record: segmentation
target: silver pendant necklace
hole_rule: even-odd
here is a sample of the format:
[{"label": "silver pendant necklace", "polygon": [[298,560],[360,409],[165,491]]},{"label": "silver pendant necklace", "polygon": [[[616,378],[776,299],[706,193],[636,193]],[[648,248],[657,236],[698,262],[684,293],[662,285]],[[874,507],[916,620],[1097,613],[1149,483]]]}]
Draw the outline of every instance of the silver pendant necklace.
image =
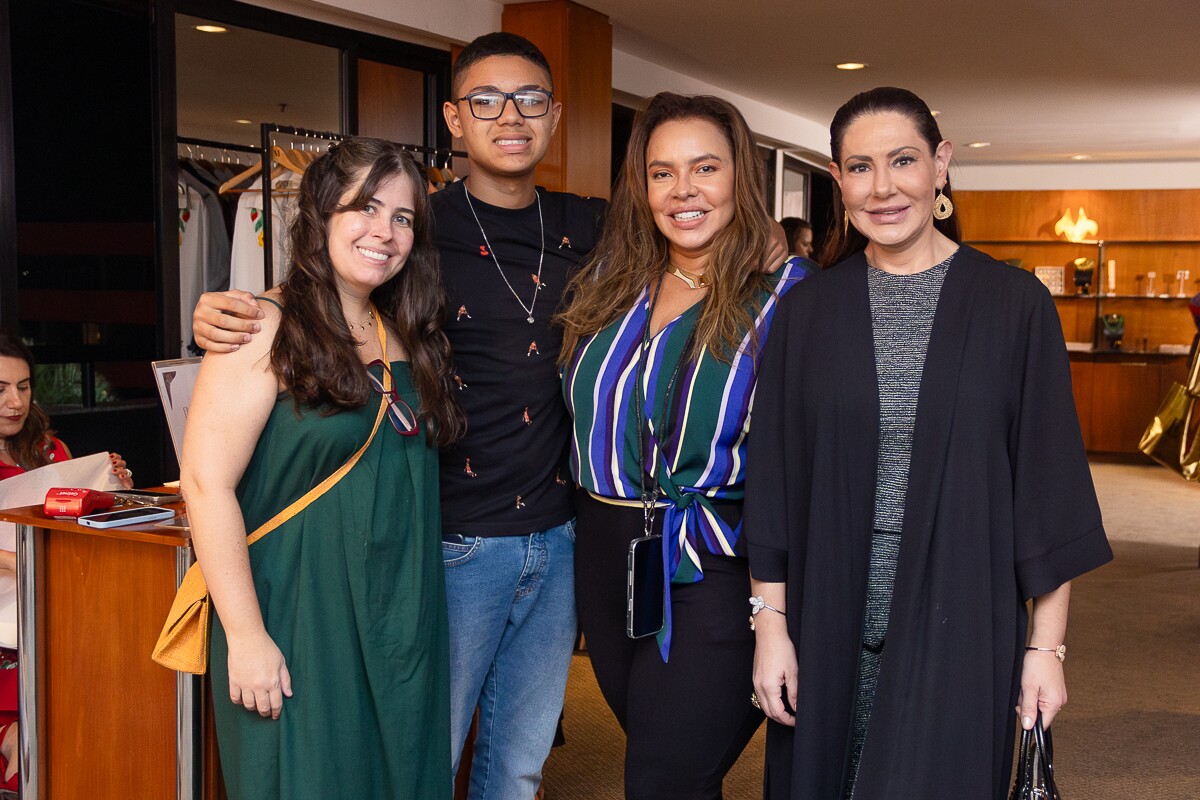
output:
[{"label": "silver pendant necklace", "polygon": [[535,190],[539,218],[540,234],[540,249],[538,271],[534,281],[535,287],[533,298],[528,306],[523,302],[505,275],[492,246],[473,206],[470,193],[464,184],[464,192],[468,206],[483,237],[486,247],[506,285],[523,310],[527,312],[527,322],[531,324],[535,322],[534,313],[534,308],[542,287],[541,277],[545,251],[545,246],[544,224],[540,199],[540,194]]}]

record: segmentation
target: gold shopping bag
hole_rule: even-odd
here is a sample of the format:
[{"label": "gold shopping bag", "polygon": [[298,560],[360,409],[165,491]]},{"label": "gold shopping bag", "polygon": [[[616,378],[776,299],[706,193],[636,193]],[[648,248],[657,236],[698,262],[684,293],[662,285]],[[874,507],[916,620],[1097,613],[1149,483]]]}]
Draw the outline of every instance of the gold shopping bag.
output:
[{"label": "gold shopping bag", "polygon": [[1159,463],[1190,481],[1200,480],[1200,352],[1192,361],[1189,373],[1188,387],[1173,382],[1155,415],[1141,438],[1138,449]]}]

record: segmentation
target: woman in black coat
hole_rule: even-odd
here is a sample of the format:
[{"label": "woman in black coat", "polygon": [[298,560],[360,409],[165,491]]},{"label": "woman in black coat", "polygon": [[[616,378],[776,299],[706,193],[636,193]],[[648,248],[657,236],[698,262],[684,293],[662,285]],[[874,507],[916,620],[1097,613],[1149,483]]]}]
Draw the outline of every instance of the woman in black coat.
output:
[{"label": "woman in black coat", "polygon": [[1067,699],[1063,663],[1070,580],[1110,560],[1071,393],[1068,361],[1054,302],[1035,277],[960,244],[947,174],[952,151],[924,102],[907,90],[884,88],[859,94],[840,109],[830,129],[838,227],[826,253],[834,267],[814,276],[782,300],[764,357],[754,407],[756,434],[749,451],[745,523],[754,588],[755,698],[769,717],[765,792],[768,800],[890,800],[934,796],[1004,798],[1008,786],[1016,721],[1029,729],[1039,710],[1047,726]]}]

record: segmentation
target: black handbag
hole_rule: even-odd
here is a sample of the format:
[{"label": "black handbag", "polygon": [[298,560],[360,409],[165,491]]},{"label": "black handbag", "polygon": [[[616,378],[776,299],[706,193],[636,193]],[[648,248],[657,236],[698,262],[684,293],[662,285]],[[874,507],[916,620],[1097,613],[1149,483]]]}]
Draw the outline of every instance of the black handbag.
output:
[{"label": "black handbag", "polygon": [[1061,800],[1054,778],[1052,761],[1053,757],[1053,749],[1050,731],[1043,728],[1040,710],[1033,730],[1022,730],[1017,772],[1009,800]]}]

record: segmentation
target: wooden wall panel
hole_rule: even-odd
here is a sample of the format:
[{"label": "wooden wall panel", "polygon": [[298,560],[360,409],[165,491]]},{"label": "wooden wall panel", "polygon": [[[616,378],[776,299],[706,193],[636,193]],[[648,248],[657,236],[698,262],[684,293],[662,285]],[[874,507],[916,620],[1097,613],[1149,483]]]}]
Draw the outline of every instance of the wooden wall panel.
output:
[{"label": "wooden wall panel", "polygon": [[1092,450],[1110,453],[1135,453],[1142,434],[1157,409],[1161,397],[1157,390],[1160,385],[1160,365],[1152,362],[1131,360],[1096,362],[1093,366],[1094,371],[1090,425]]},{"label": "wooden wall panel", "polygon": [[358,60],[358,131],[360,135],[376,137],[407,144],[424,144],[424,75],[418,71],[363,59]]},{"label": "wooden wall panel", "polygon": [[1105,240],[1142,240],[1165,241],[1200,240],[1200,189],[1175,190],[1072,190],[1050,191],[955,191],[954,197],[965,239],[1055,239],[1054,224],[1068,208],[1074,218],[1082,205],[1089,217],[1099,222],[1097,238]]},{"label": "wooden wall panel", "polygon": [[[1126,317],[1122,355],[1107,354],[1101,337],[1097,353],[1072,353],[1072,375],[1076,404],[1088,450],[1098,455],[1140,459],[1136,445],[1172,378],[1178,379],[1185,368],[1185,357],[1158,355],[1159,345],[1187,345],[1196,333],[1185,298],[1200,291],[1200,189],[1179,190],[965,191],[954,193],[964,239],[999,259],[1020,259],[1024,268],[1063,266],[1065,293],[1075,294],[1073,259],[1083,257],[1099,260],[1090,297],[1062,296],[1055,300],[1067,341],[1093,342],[1098,315],[1118,313]],[[1096,238],[1106,243],[1102,258],[1096,244],[1071,244],[1054,235],[1053,225],[1068,209],[1074,219],[1080,207],[1100,225]],[[1115,261],[1113,295],[1108,295],[1108,261]],[[1149,272],[1156,272],[1153,298],[1147,297]],[[1179,271],[1189,271],[1181,291],[1178,276]]]},{"label": "wooden wall panel", "polygon": [[1096,307],[1094,299],[1074,296],[1054,298],[1062,325],[1064,338],[1068,342],[1093,344],[1095,332]]},{"label": "wooden wall panel", "polygon": [[1188,346],[1196,332],[1186,299],[1104,298],[1101,309],[1104,314],[1119,313],[1125,317],[1125,337],[1122,349],[1134,352],[1158,352],[1160,345]]},{"label": "wooden wall panel", "polygon": [[1071,379],[1077,413],[1086,450],[1092,450],[1092,403],[1094,372],[1094,365],[1092,361],[1078,360],[1072,360],[1070,364]]},{"label": "wooden wall panel", "polygon": [[567,2],[568,28],[572,46],[572,56],[567,65],[571,104],[577,110],[564,134],[568,172],[568,191],[587,196],[609,197],[611,189],[612,108],[612,28],[607,17],[578,4]]},{"label": "wooden wall panel", "polygon": [[503,29],[527,37],[542,50],[550,64],[556,99],[563,103],[563,113],[556,136],[537,172],[537,182],[549,189],[603,197],[609,197],[611,172],[612,40],[611,26],[606,16],[567,0],[506,4],[502,18]]}]

